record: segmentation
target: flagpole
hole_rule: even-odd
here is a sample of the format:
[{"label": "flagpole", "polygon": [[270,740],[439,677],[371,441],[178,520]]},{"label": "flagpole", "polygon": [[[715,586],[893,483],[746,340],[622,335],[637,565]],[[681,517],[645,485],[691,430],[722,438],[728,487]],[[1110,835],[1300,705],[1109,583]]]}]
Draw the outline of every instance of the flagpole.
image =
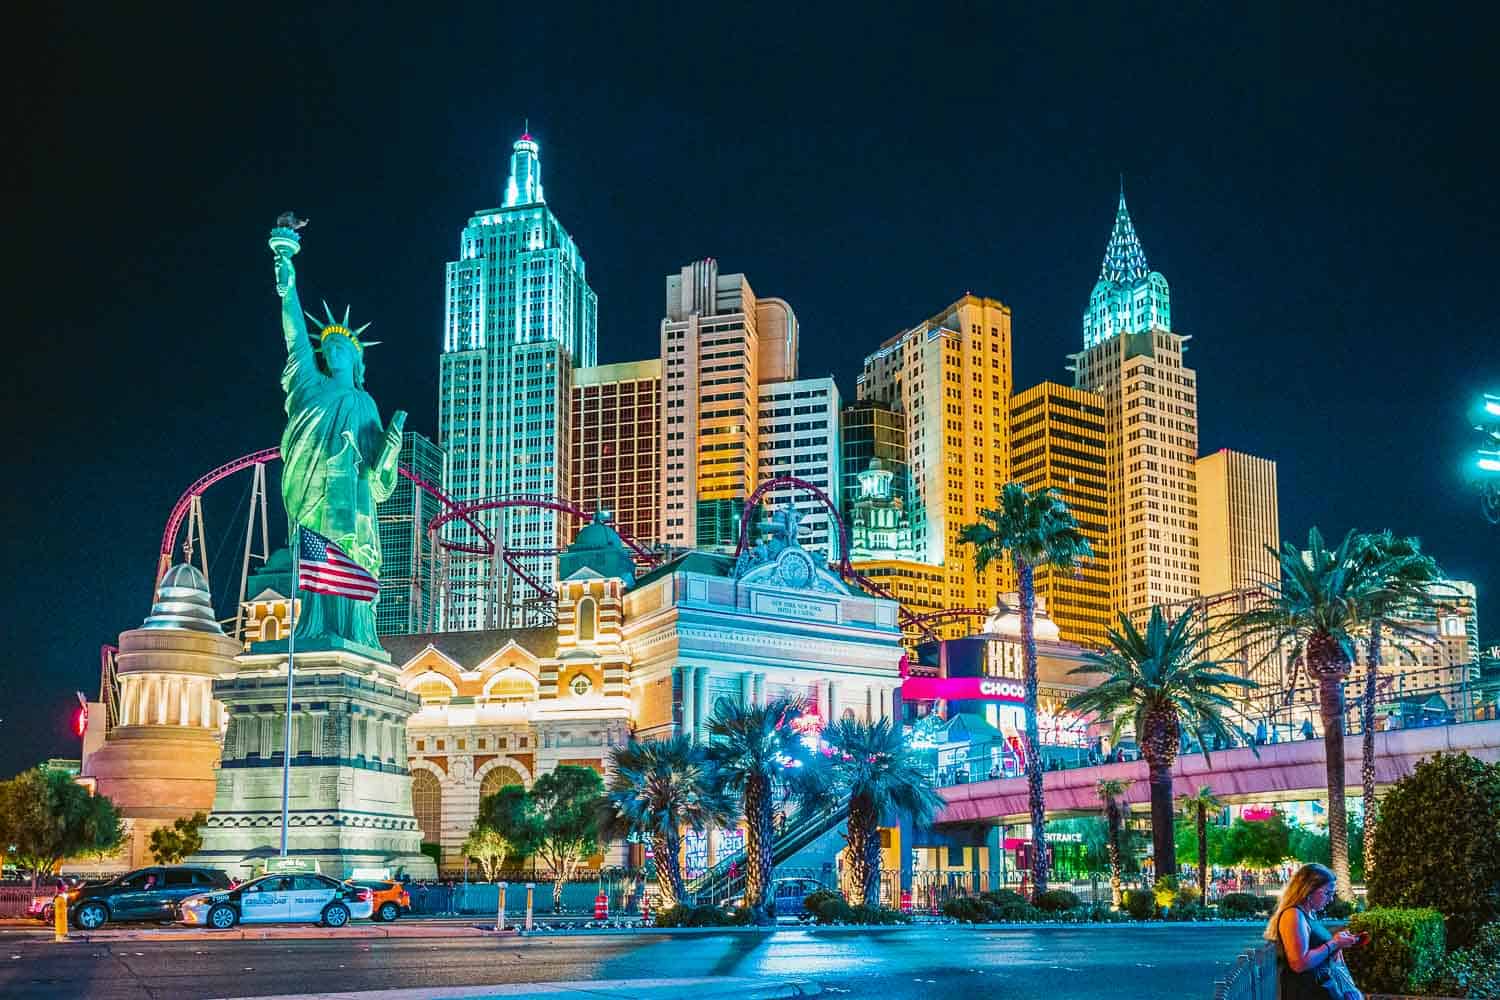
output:
[{"label": "flagpole", "polygon": [[285,720],[284,724],[282,802],[280,858],[284,860],[288,857],[288,835],[290,768],[292,732],[293,686],[297,598],[299,586],[300,538],[300,525],[296,525],[293,530],[290,546],[292,554],[292,581],[290,602]]}]

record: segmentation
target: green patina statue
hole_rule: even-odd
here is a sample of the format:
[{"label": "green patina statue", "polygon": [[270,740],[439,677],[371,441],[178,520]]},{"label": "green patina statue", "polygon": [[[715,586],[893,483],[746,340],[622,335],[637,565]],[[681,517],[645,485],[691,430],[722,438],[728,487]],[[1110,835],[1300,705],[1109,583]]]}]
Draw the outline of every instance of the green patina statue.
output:
[{"label": "green patina statue", "polygon": [[[387,499],[395,488],[405,412],[397,410],[383,429],[376,403],[364,389],[364,350],[375,342],[362,343],[357,336],[367,327],[349,328],[347,308],[340,322],[324,304],[325,320],[303,313],[292,258],[300,248],[299,230],[304,223],[288,213],[280,218],[271,235],[287,360],[282,376],[287,424],[281,441],[283,498],[288,517],[289,539],[298,524],[326,536],[378,578],[382,564],[376,504]],[[356,644],[379,654],[380,646],[375,626],[374,603],[303,591],[295,632],[299,648]],[[320,327],[319,346],[314,349],[304,315]]]}]

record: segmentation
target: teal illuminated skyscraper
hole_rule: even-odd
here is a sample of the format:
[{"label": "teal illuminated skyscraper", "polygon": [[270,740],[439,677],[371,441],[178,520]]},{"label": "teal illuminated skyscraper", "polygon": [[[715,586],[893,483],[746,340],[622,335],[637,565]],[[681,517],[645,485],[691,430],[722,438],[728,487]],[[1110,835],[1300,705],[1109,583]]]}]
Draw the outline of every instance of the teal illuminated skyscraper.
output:
[{"label": "teal illuminated skyscraper", "polygon": [[[446,306],[440,392],[440,445],[449,457],[447,491],[458,502],[516,494],[568,497],[571,369],[596,364],[596,295],[586,282],[584,262],[574,242],[545,202],[536,140],[524,133],[514,144],[500,207],[475,213],[461,233],[458,259],[446,266]],[[497,570],[494,561],[472,560],[452,563],[446,584],[444,619],[447,628],[457,630],[524,624],[523,606],[555,583],[555,560],[547,554],[528,554]],[[570,527],[563,515],[545,509],[512,508],[483,515],[486,528],[511,553],[543,553],[566,546]],[[462,524],[448,529],[461,539]]]}]

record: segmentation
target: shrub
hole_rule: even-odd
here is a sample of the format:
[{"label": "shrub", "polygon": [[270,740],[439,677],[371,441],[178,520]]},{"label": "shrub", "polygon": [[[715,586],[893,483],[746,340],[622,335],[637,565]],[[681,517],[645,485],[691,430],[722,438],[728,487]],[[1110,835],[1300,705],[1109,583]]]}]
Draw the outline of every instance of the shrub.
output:
[{"label": "shrub", "polygon": [[1002,907],[1017,905],[1028,905],[1028,900],[1016,891],[1006,889],[983,892],[980,898],[997,906]]},{"label": "shrub", "polygon": [[862,905],[851,907],[849,922],[858,924],[879,925],[889,925],[911,923],[911,917],[897,910],[881,907],[873,907]]},{"label": "shrub", "polygon": [[822,924],[849,923],[853,921],[853,910],[841,893],[821,889],[805,898],[804,904],[817,923]]},{"label": "shrub", "polygon": [[1033,922],[1041,920],[1044,916],[1042,911],[1027,903],[1004,905],[997,908],[996,918],[1002,922]]},{"label": "shrub", "polygon": [[1198,907],[1201,897],[1201,891],[1196,885],[1189,883],[1180,886],[1177,890],[1171,903],[1172,910]]},{"label": "shrub", "polygon": [[1049,913],[1075,909],[1081,905],[1081,900],[1077,895],[1070,891],[1062,889],[1052,889],[1040,894],[1035,901],[1036,908]]},{"label": "shrub", "polygon": [[1132,889],[1125,892],[1125,909],[1133,919],[1140,920],[1154,919],[1157,914],[1157,903],[1155,894],[1151,890],[1137,889]]},{"label": "shrub", "polygon": [[1257,897],[1249,893],[1232,892],[1224,895],[1219,902],[1219,911],[1221,916],[1228,918],[1239,918],[1253,916],[1258,912],[1259,905]]},{"label": "shrub", "polygon": [[1100,903],[1090,907],[1088,913],[1089,919],[1093,922],[1112,923],[1126,920],[1127,916],[1108,905]]},{"label": "shrub", "polygon": [[1176,877],[1168,875],[1156,880],[1152,890],[1157,906],[1165,908],[1172,905],[1178,891],[1178,881]]},{"label": "shrub", "polygon": [[1211,910],[1194,902],[1172,906],[1166,913],[1166,919],[1170,921],[1197,921],[1210,919],[1213,915]]},{"label": "shrub", "polygon": [[1481,926],[1500,919],[1500,852],[1495,849],[1500,823],[1500,764],[1490,765],[1468,756],[1437,754],[1401,780],[1382,798],[1374,847],[1373,870],[1368,881],[1370,904],[1382,907],[1432,907],[1447,917],[1447,932],[1455,948],[1468,946]]},{"label": "shrub", "polygon": [[816,890],[804,897],[804,908],[811,914],[816,916],[823,906],[827,905],[830,901],[845,901],[841,892],[824,888]]},{"label": "shrub", "polygon": [[1472,946],[1454,951],[1447,956],[1430,986],[1432,992],[1450,996],[1463,996],[1485,1000],[1500,1000],[1500,923],[1492,923],[1480,929]]},{"label": "shrub", "polygon": [[981,898],[969,897],[960,897],[944,902],[941,908],[943,915],[962,922],[974,923],[999,922],[999,907]]},{"label": "shrub", "polygon": [[1358,985],[1367,993],[1403,994],[1423,988],[1436,974],[1444,956],[1445,945],[1444,922],[1441,914],[1432,908],[1376,908],[1351,916],[1348,929],[1352,933],[1369,932],[1370,939],[1366,946],[1346,950],[1345,958]]},{"label": "shrub", "polygon": [[1279,901],[1277,897],[1269,896],[1256,896],[1256,912],[1260,914],[1268,916],[1274,912],[1277,906]]},{"label": "shrub", "polygon": [[686,904],[679,904],[659,913],[656,918],[656,926],[669,928],[676,927],[707,927],[728,926],[737,921],[738,914],[731,914],[719,907],[710,905],[698,906],[690,906]]},{"label": "shrub", "polygon": [[1322,912],[1323,917],[1333,920],[1347,920],[1355,911],[1355,905],[1348,900],[1335,899],[1328,904]]}]

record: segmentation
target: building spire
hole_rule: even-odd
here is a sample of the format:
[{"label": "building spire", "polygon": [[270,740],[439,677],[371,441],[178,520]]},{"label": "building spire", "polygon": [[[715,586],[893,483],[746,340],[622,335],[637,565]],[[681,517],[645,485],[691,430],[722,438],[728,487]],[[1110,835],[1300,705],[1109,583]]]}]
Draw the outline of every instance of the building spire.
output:
[{"label": "building spire", "polygon": [[1113,229],[1103,258],[1099,279],[1117,282],[1144,278],[1150,272],[1144,251],[1134,229],[1126,204],[1123,182],[1123,174],[1121,174],[1119,200]]},{"label": "building spire", "polygon": [[525,119],[522,136],[513,144],[513,151],[510,161],[510,173],[505,187],[502,207],[544,203],[538,152],[538,145],[529,132],[529,119]]}]

